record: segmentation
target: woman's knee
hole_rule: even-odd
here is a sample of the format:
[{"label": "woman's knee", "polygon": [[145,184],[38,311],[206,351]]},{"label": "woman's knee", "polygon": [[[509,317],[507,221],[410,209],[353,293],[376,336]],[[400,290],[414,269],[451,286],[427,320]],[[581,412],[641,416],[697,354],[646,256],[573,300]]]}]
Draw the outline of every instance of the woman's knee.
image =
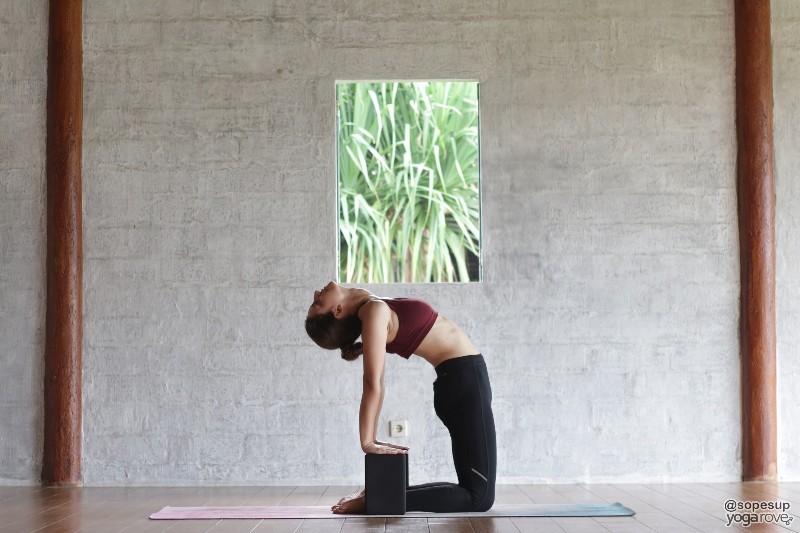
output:
[{"label": "woman's knee", "polygon": [[487,489],[473,506],[472,512],[483,512],[487,511],[492,508],[495,500],[494,487],[487,487]]}]

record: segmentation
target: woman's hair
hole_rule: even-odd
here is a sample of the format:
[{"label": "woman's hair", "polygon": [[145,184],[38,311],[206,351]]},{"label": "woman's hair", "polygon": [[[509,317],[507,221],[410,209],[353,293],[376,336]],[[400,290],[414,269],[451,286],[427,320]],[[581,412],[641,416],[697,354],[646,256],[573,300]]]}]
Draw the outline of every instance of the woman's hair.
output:
[{"label": "woman's hair", "polygon": [[336,319],[333,312],[307,317],[305,323],[306,332],[313,341],[322,348],[332,350],[341,348],[341,357],[348,361],[355,361],[363,352],[363,344],[355,341],[360,337],[362,329],[362,323],[356,314],[349,315],[340,319]]}]

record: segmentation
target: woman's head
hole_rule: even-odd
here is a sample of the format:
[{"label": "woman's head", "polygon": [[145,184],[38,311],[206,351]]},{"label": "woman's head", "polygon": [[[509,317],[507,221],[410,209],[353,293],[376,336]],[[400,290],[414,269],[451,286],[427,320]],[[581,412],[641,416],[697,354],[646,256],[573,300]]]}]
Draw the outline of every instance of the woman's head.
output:
[{"label": "woman's head", "polygon": [[322,348],[331,350],[340,349],[342,358],[349,361],[357,359],[363,352],[362,342],[355,342],[361,336],[362,324],[357,315],[348,315],[337,319],[332,311],[323,314],[311,315],[306,318],[305,324],[306,332],[313,341]]},{"label": "woman's head", "polygon": [[343,359],[350,361],[357,359],[362,352],[362,343],[356,341],[361,335],[362,325],[361,321],[356,314],[345,314],[345,297],[346,289],[334,282],[329,282],[322,290],[314,292],[314,300],[309,309],[305,324],[306,331],[309,336],[316,344],[325,349],[341,349]]}]

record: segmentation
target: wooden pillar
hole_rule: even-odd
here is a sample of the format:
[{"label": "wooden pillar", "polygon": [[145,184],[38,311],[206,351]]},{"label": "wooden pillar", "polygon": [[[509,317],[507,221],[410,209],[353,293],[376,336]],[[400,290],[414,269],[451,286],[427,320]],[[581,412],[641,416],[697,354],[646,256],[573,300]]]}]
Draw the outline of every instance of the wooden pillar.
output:
[{"label": "wooden pillar", "polygon": [[736,0],[735,4],[737,156],[738,200],[741,278],[741,306],[740,331],[742,374],[743,480],[777,480],[776,360],[775,291],[775,199],[773,173],[773,104],[770,5],[769,0]]},{"label": "wooden pillar", "polygon": [[83,80],[82,75],[82,0],[49,0],[46,167],[47,181],[47,246],[46,269],[47,273],[44,390],[44,439],[42,480],[45,485],[78,485],[81,479],[82,388],[82,205],[81,182]]}]

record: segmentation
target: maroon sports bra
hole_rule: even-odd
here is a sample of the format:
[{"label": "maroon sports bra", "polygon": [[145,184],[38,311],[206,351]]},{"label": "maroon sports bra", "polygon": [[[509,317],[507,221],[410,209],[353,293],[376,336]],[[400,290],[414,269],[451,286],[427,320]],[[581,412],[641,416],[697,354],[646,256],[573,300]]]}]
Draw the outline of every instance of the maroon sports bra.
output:
[{"label": "maroon sports bra", "polygon": [[410,298],[381,298],[396,314],[400,323],[394,340],[386,345],[386,351],[397,354],[407,359],[417,349],[433,326],[438,316],[437,312],[428,304],[422,300]]}]

